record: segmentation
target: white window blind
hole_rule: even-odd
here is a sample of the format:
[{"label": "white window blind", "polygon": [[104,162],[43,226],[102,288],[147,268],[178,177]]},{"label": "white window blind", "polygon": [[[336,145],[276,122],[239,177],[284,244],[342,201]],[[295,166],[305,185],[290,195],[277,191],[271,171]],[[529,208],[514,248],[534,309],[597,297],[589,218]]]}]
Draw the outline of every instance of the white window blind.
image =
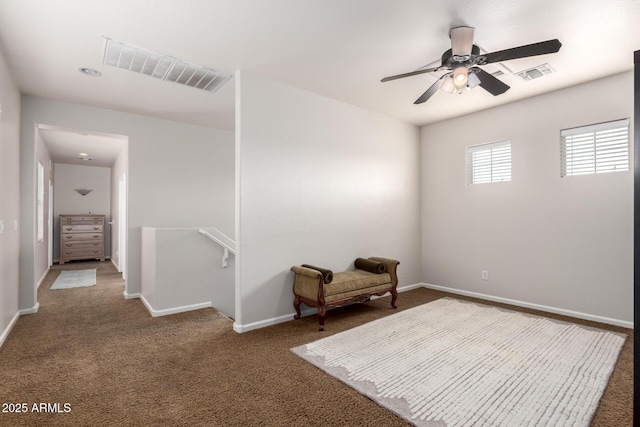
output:
[{"label": "white window blind", "polygon": [[467,148],[467,185],[474,184],[504,182],[511,181],[511,141],[501,141],[498,142],[475,146]]},{"label": "white window blind", "polygon": [[37,180],[37,242],[42,242],[44,239],[44,168],[42,163],[38,161]]},{"label": "white window blind", "polygon": [[628,138],[629,128],[629,119],[615,121],[568,129],[561,131],[561,177],[578,175],[603,173],[629,170],[629,142]]}]

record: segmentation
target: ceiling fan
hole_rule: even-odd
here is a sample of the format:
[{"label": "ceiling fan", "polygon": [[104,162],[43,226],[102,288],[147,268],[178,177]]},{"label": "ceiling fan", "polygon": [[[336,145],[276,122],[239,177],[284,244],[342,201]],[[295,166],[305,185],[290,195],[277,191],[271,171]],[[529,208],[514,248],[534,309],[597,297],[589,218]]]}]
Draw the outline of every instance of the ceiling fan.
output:
[{"label": "ceiling fan", "polygon": [[436,93],[439,88],[449,93],[459,92],[465,88],[472,89],[478,85],[495,96],[499,95],[507,91],[510,87],[489,73],[479,67],[483,65],[515,59],[554,53],[558,52],[562,45],[558,39],[550,40],[512,48],[485,54],[481,54],[478,46],[473,43],[474,27],[459,26],[451,29],[449,33],[452,47],[442,54],[440,66],[401,74],[383,78],[380,82],[385,82],[426,73],[448,70],[413,103],[418,104],[423,103]]}]

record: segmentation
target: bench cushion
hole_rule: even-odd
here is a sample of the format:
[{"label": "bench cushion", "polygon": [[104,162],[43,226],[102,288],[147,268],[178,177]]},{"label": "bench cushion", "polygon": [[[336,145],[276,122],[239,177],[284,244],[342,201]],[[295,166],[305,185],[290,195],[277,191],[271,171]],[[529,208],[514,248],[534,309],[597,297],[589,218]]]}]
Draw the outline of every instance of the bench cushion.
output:
[{"label": "bench cushion", "polygon": [[391,288],[391,277],[389,273],[378,274],[369,272],[362,270],[352,270],[349,271],[334,273],[334,278],[332,283],[324,286],[325,300],[327,302],[358,295],[365,289],[371,292]]}]

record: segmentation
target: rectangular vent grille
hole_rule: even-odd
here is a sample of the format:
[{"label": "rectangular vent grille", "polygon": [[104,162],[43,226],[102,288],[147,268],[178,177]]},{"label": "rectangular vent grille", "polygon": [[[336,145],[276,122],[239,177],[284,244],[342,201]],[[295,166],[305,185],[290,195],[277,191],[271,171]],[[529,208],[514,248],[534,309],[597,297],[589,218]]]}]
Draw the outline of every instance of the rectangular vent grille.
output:
[{"label": "rectangular vent grille", "polygon": [[107,38],[103,63],[110,66],[154,77],[165,81],[169,81],[207,91],[214,92],[230,79],[231,74],[203,67],[130,44]]},{"label": "rectangular vent grille", "polygon": [[528,81],[539,78],[554,72],[553,68],[547,63],[535,67],[515,73],[519,77],[526,81]]}]

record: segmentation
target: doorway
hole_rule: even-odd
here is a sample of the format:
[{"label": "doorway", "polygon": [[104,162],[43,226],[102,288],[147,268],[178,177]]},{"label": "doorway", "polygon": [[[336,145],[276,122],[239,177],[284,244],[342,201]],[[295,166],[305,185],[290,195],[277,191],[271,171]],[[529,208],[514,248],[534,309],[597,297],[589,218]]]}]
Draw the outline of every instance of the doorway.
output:
[{"label": "doorway", "polygon": [[[58,260],[60,247],[58,218],[60,214],[105,214],[104,245],[104,256],[114,264],[124,275],[125,265],[120,263],[116,253],[121,251],[120,246],[126,247],[127,236],[126,205],[119,210],[120,199],[126,201],[126,183],[120,183],[120,177],[124,177],[128,166],[128,137],[124,135],[110,134],[38,124],[37,133],[43,147],[51,161],[52,179],[49,183],[48,192],[49,199],[47,217],[49,224],[49,233],[47,237],[48,256],[46,268],[50,267]],[[120,194],[124,188],[125,194]]]}]

